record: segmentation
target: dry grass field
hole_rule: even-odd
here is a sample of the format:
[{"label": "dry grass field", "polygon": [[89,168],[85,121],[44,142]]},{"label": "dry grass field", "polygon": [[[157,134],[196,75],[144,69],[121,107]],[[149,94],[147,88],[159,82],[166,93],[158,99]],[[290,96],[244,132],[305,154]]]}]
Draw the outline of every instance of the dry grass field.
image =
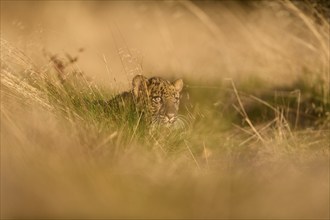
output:
[{"label": "dry grass field", "polygon": [[[329,18],[320,5],[308,2],[273,1],[30,1],[1,1],[1,219],[47,218],[56,219],[138,218],[187,219],[198,218],[249,219],[329,219],[330,199],[329,195],[330,117],[329,87],[330,83],[329,50]],[[108,111],[94,102],[111,99],[116,94],[130,89],[132,79],[138,73],[147,77],[158,76],[171,80],[182,78],[184,82],[180,112],[181,128],[163,128],[152,131],[129,111]]]}]

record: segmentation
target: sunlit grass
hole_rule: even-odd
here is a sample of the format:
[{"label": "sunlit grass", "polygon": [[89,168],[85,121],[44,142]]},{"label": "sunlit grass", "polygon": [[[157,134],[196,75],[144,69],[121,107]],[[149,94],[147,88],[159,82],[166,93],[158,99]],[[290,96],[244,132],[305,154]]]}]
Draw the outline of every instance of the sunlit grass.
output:
[{"label": "sunlit grass", "polygon": [[[185,76],[179,115],[180,124],[176,127],[150,127],[135,108],[116,109],[106,103],[120,93],[113,88],[100,86],[88,78],[78,67],[76,61],[68,59],[64,66],[55,56],[42,66],[36,66],[24,52],[2,39],[1,46],[1,217],[10,218],[206,218],[329,218],[329,148],[330,110],[328,77],[324,71],[306,69],[293,81],[282,86],[271,84],[256,75],[240,78],[207,79],[202,82]],[[182,3],[216,35],[218,31],[215,23],[194,5],[189,3]],[[308,23],[308,27],[321,43],[327,45],[326,36]],[[289,8],[303,17],[303,22],[309,22],[293,4],[287,2]],[[327,57],[326,50],[321,57]]]}]

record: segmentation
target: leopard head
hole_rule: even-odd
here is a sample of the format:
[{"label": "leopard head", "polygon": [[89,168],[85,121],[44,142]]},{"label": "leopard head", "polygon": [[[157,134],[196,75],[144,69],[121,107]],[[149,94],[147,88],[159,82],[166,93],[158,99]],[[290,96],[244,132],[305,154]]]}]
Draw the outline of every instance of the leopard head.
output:
[{"label": "leopard head", "polygon": [[134,99],[139,110],[145,112],[151,120],[151,123],[156,124],[162,124],[169,125],[174,123],[177,119],[178,112],[179,108],[180,97],[180,93],[183,87],[183,83],[182,79],[178,79],[172,82],[158,77],[147,78],[141,75],[138,75],[133,78],[132,84],[133,90],[132,90]]}]

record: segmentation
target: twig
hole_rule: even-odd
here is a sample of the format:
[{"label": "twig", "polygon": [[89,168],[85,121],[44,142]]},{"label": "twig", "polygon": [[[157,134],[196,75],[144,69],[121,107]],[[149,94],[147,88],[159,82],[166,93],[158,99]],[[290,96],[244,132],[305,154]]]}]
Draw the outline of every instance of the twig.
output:
[{"label": "twig", "polygon": [[203,141],[204,154],[207,166],[208,170],[209,169],[209,165],[207,151],[206,153],[205,141]]},{"label": "twig", "polygon": [[199,168],[197,169],[201,169],[197,161],[189,147],[186,141],[184,141],[185,144],[191,155],[193,159],[196,164],[196,166]]},{"label": "twig", "polygon": [[262,138],[262,137],[255,127],[254,127],[247,114],[245,110],[241,100],[239,96],[238,92],[234,83],[232,79],[228,79],[230,80],[234,91],[239,105],[245,121],[247,122],[250,127],[261,141],[264,142],[265,142],[264,138]]},{"label": "twig", "polygon": [[140,123],[142,117],[142,113],[141,113],[138,120],[133,132],[132,136],[130,140],[130,144],[131,143],[134,137],[137,130],[138,126]]}]

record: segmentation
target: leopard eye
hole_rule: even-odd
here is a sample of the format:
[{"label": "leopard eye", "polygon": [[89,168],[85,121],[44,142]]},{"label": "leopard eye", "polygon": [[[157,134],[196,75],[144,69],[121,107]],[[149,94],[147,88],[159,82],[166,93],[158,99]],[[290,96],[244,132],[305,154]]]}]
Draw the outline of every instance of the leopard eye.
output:
[{"label": "leopard eye", "polygon": [[154,102],[159,103],[161,100],[161,98],[159,97],[153,97],[152,99]]}]

